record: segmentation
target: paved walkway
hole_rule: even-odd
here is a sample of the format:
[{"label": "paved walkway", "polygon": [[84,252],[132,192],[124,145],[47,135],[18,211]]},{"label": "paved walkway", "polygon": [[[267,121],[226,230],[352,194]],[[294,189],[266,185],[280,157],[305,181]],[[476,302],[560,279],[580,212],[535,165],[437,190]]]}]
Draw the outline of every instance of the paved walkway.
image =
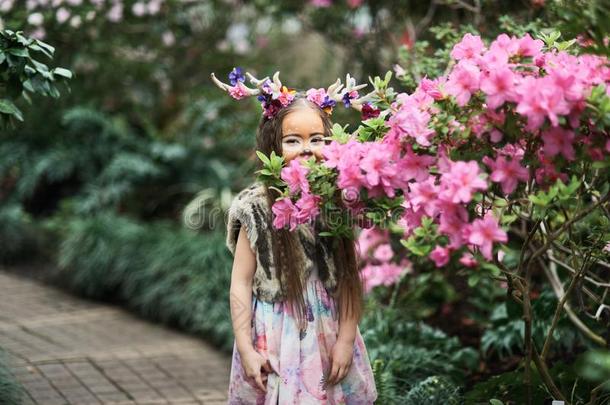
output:
[{"label": "paved walkway", "polygon": [[117,405],[172,404],[225,404],[231,359],[199,339],[142,320],[120,308],[80,299],[35,281],[0,270],[0,346],[10,353],[12,370],[25,387],[28,393],[25,404],[64,405],[113,404]]}]

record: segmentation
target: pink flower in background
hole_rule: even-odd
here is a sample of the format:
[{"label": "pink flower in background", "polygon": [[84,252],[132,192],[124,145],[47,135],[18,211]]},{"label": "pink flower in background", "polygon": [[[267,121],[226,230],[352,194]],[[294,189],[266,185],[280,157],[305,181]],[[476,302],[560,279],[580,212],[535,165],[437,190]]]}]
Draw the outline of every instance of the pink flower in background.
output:
[{"label": "pink flower in background", "polygon": [[478,190],[483,190],[487,189],[487,182],[480,177],[481,172],[476,161],[471,160],[467,162],[461,161],[455,162],[451,162],[451,167],[449,171],[443,173],[441,177],[441,198],[445,199],[454,203],[469,203],[472,199],[472,195]]},{"label": "pink flower in background", "polygon": [[533,39],[527,32],[523,37],[518,40],[518,45],[517,54],[521,56],[529,57],[533,57],[539,54],[544,46],[544,42],[539,39]]},{"label": "pink flower in background", "polygon": [[306,177],[308,173],[309,169],[301,164],[301,162],[297,159],[292,159],[286,167],[282,168],[280,177],[287,183],[290,193],[295,194],[301,191],[308,193],[309,191],[309,184]]},{"label": "pink flower in background", "polygon": [[454,96],[458,105],[463,107],[470,99],[472,94],[478,90],[480,85],[480,77],[481,73],[478,67],[472,63],[465,61],[461,61],[454,67],[449,76],[445,87],[448,94]]},{"label": "pink flower in background", "polygon": [[70,11],[64,7],[60,7],[56,12],[56,21],[60,24],[61,24],[68,20],[71,15]]},{"label": "pink flower in background", "polygon": [[364,0],[347,0],[347,3],[349,7],[353,9],[356,8],[357,8],[362,5],[363,1]]},{"label": "pink flower in background", "polygon": [[108,12],[106,16],[109,21],[114,22],[118,22],[122,20],[123,16],[123,4],[121,3],[115,3]]},{"label": "pink flower in background", "polygon": [[486,103],[489,108],[494,109],[500,106],[507,101],[513,101],[515,97],[514,86],[514,75],[511,69],[506,67],[502,67],[490,71],[489,74],[483,75],[481,82],[481,89],[487,96]]},{"label": "pink flower in background", "polygon": [[373,228],[363,229],[359,235],[357,241],[358,248],[360,252],[360,257],[364,259],[368,258],[369,250],[374,246],[387,241],[389,237],[389,233],[387,229],[382,230],[376,227],[371,227]]},{"label": "pink flower in background", "polygon": [[365,288],[365,292],[368,293],[376,286],[382,285],[389,286],[397,282],[404,273],[406,273],[406,269],[402,266],[390,263],[386,263],[379,265],[368,265],[361,270],[364,281]]},{"label": "pink flower in background", "polygon": [[397,163],[398,168],[403,174],[406,179],[412,179],[419,181],[426,179],[429,175],[429,167],[434,164],[436,159],[433,156],[421,154],[417,154],[413,152],[411,145],[407,145],[405,155]]},{"label": "pink flower in background", "polygon": [[483,161],[492,171],[489,179],[494,182],[501,183],[502,190],[504,194],[511,194],[517,187],[519,181],[525,182],[529,180],[529,172],[527,168],[521,166],[520,161],[516,159],[507,160],[506,156],[499,155],[495,161],[487,156],[483,156]]},{"label": "pink flower in background", "polygon": [[321,8],[325,8],[331,6],[332,4],[332,0],[310,0],[310,4],[315,7]]},{"label": "pink flower in background", "polygon": [[448,201],[440,200],[438,203],[440,212],[439,223],[439,232],[449,237],[450,242],[449,247],[454,249],[458,248],[464,244],[464,238],[461,231],[467,226],[469,221],[468,212],[463,205],[454,204]]},{"label": "pink flower in background", "polygon": [[488,211],[483,219],[476,219],[466,230],[467,238],[468,242],[479,247],[483,256],[489,260],[492,260],[492,246],[493,242],[507,242],[508,238],[507,233],[499,227],[498,220],[493,215],[492,211]]},{"label": "pink flower in background", "polygon": [[569,105],[564,98],[562,89],[556,86],[556,85],[551,77],[535,78],[530,76],[523,79],[516,89],[518,96],[518,103],[516,111],[520,114],[526,116],[528,121],[527,130],[537,130],[544,122],[545,118],[549,118],[553,126],[558,126],[558,115],[567,115],[570,111]]},{"label": "pink flower in background", "polygon": [[450,260],[450,250],[446,247],[436,246],[432,251],[429,256],[434,262],[437,267],[442,267],[448,264]]},{"label": "pink flower in background", "polygon": [[238,81],[235,86],[231,87],[229,91],[230,96],[237,100],[239,100],[244,98],[248,96],[248,91],[244,84],[242,82]]},{"label": "pink flower in background", "polygon": [[455,45],[451,52],[450,56],[456,60],[469,59],[475,59],[486,49],[480,37],[467,33],[460,42]]},{"label": "pink flower in background", "polygon": [[458,261],[466,267],[472,268],[477,267],[479,263],[478,262],[470,252],[465,252]]},{"label": "pink flower in background", "polygon": [[546,155],[551,157],[561,153],[567,160],[575,160],[575,153],[573,145],[575,140],[576,135],[573,131],[559,127],[552,127],[543,133],[542,134],[542,139],[544,143],[543,151]]},{"label": "pink flower in background", "polygon": [[393,257],[394,253],[389,243],[385,243],[380,245],[374,250],[373,257],[378,260],[382,262],[386,262],[390,261]]},{"label": "pink flower in background", "polygon": [[432,217],[437,213],[438,209],[436,205],[436,202],[440,188],[439,186],[435,184],[436,178],[435,176],[429,176],[427,179],[419,182],[414,182],[409,184],[410,192],[408,193],[408,197],[413,208],[416,210],[422,209],[427,215]]},{"label": "pink flower in background", "polygon": [[285,197],[275,202],[272,207],[272,211],[274,215],[273,226],[277,229],[283,229],[287,224],[292,232],[296,227],[298,225],[296,215],[298,213],[298,209],[288,197]]},{"label": "pink flower in background", "polygon": [[321,201],[321,197],[313,194],[303,193],[300,199],[296,202],[296,206],[298,209],[296,216],[298,223],[305,223],[314,219],[320,213],[319,205]]},{"label": "pink flower in background", "polygon": [[434,130],[428,127],[431,117],[427,111],[422,111],[415,98],[407,98],[400,107],[398,111],[389,118],[388,125],[391,129],[390,132],[394,132],[397,136],[407,135],[415,139],[417,143],[423,146],[428,146],[431,144],[429,139],[435,134]]}]

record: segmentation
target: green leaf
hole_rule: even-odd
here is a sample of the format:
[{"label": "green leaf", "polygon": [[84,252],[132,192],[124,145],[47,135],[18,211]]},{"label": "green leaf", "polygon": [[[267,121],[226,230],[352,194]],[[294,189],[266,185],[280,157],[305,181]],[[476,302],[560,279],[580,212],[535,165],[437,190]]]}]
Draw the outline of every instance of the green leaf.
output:
[{"label": "green leaf", "polygon": [[491,405],[503,405],[505,404],[501,401],[497,399],[491,399],[490,402]]},{"label": "green leaf", "polygon": [[260,151],[257,150],[256,153],[259,158],[266,166],[270,166],[271,163],[269,159],[265,154]]},{"label": "green leaf", "polygon": [[19,121],[24,121],[23,117],[21,112],[13,102],[7,99],[0,99],[0,113],[2,113],[12,115],[16,117]]},{"label": "green leaf", "polygon": [[72,78],[72,72],[69,70],[64,68],[58,67],[56,68],[54,68],[52,72],[55,75],[61,76],[69,79]]}]

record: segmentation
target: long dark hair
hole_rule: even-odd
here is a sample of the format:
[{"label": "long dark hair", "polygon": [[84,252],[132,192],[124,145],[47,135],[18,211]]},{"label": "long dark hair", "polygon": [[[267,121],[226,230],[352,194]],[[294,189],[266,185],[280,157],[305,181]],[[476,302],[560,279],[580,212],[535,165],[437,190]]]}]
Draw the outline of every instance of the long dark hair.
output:
[{"label": "long dark hair", "polygon": [[[329,251],[333,253],[333,260],[335,265],[337,285],[335,290],[330,292],[338,307],[338,313],[355,317],[360,320],[363,310],[363,284],[360,276],[358,259],[353,233],[350,238],[346,236],[336,237],[322,237],[319,243],[326,243]],[[296,234],[285,229],[276,229],[270,224],[269,228],[272,233],[272,252],[275,265],[276,276],[281,282],[284,278],[287,285],[282,287],[286,293],[286,299],[297,319],[300,326],[304,329],[306,314],[306,306],[299,271],[303,264],[297,252],[300,243]],[[280,110],[272,119],[262,117],[257,130],[257,149],[268,156],[274,151],[278,155],[282,156],[282,124],[285,117],[291,112],[298,108],[308,107],[317,112],[322,120],[326,137],[331,135],[332,124],[328,114],[316,104],[306,99],[302,93],[297,93],[293,102]],[[279,196],[277,190],[266,188],[267,199],[270,208]],[[340,198],[335,203],[344,205]],[[259,160],[259,169],[263,165]],[[316,226],[317,231],[322,230]]]}]

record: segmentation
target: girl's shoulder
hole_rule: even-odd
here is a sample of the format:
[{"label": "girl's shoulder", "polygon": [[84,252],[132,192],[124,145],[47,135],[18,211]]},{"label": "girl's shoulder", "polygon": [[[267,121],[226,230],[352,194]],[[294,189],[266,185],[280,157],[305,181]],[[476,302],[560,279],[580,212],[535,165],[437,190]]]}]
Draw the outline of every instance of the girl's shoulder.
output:
[{"label": "girl's shoulder", "polygon": [[267,201],[266,190],[264,184],[258,181],[255,181],[245,188],[236,194],[233,200],[232,205],[233,208],[250,208],[254,205],[259,206],[263,208],[267,205],[266,202]]}]

